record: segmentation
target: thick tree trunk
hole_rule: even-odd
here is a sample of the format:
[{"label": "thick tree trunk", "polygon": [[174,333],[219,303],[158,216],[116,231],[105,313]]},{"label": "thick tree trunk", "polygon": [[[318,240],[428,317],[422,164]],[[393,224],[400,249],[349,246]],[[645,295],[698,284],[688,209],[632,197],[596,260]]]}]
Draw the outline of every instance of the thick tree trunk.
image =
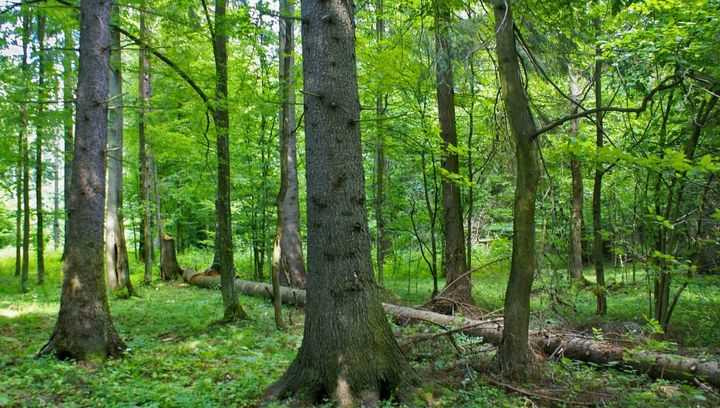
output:
[{"label": "thick tree trunk", "polygon": [[[595,172],[592,201],[593,229],[593,254],[596,276],[596,285],[595,289],[596,301],[596,314],[604,316],[607,312],[607,305],[604,268],[604,259],[602,226],[602,180],[604,175],[605,169],[602,168],[602,164],[598,162]],[[602,108],[602,62],[600,58],[602,57],[602,50],[599,44],[596,47],[595,80],[595,102],[596,108]],[[602,149],[604,139],[603,118],[604,112],[599,111],[596,115],[596,145],[598,152]],[[599,20],[595,20],[595,29],[599,32]]]},{"label": "thick tree trunk", "polygon": [[[105,265],[108,290],[114,290],[127,287],[130,296],[135,294],[129,278],[129,260],[124,232],[123,209],[123,187],[122,183],[123,167],[123,101],[120,33],[116,30],[112,30],[111,35],[110,77],[109,88],[110,101],[109,106],[109,125],[107,149],[107,199],[105,217]],[[117,0],[111,0],[111,7],[114,18],[119,17],[119,8]]]},{"label": "thick tree trunk", "polygon": [[175,245],[175,240],[171,237],[165,234],[164,233],[161,243],[161,253],[162,251],[160,270],[161,278],[165,280],[171,280],[177,276],[182,276],[183,272],[177,260]]},{"label": "thick tree trunk", "polygon": [[[75,54],[73,50],[75,46],[73,36],[72,29],[66,24],[63,29],[63,45],[65,49],[62,60],[63,70],[63,98],[64,102],[63,106],[64,166],[63,178],[64,182],[63,195],[64,210],[63,245],[67,242],[67,237],[68,231],[67,227],[69,218],[68,206],[72,175],[72,159],[74,148],[74,142],[73,129],[74,125],[73,112],[74,105],[71,101],[74,99],[73,72],[73,61]],[[63,247],[63,260],[65,256],[65,250]]]},{"label": "thick tree trunk", "polygon": [[[569,143],[571,147],[570,160],[570,166],[572,181],[571,210],[570,259],[569,266],[570,278],[578,280],[583,278],[582,243],[583,210],[584,194],[583,181],[581,164],[576,154],[573,152],[572,145],[578,143],[579,129],[579,118],[572,121],[571,135]],[[571,73],[570,77],[571,85],[571,95],[573,99],[571,110],[571,114],[577,114],[580,92],[576,78]]]},{"label": "thick tree trunk", "polygon": [[69,206],[70,217],[60,310],[55,328],[48,343],[40,350],[39,354],[54,354],[62,359],[69,358],[80,360],[100,360],[123,353],[125,346],[114,329],[108,306],[103,268],[103,215],[105,196],[105,153],[107,135],[108,91],[110,40],[110,2],[106,0],[83,0],[81,6],[80,65],[78,83],[75,160],[73,160],[73,175]]},{"label": "thick tree trunk", "polygon": [[36,207],[36,241],[37,269],[38,283],[42,285],[45,280],[44,241],[44,221],[43,198],[43,161],[42,153],[45,135],[44,133],[45,107],[42,101],[46,99],[45,82],[45,33],[46,17],[40,14],[37,18],[38,61],[38,99],[40,102],[38,105],[36,135],[36,166],[35,170],[36,174],[35,183]]},{"label": "thick tree trunk", "polygon": [[217,105],[213,111],[213,115],[217,136],[217,189],[216,212],[218,227],[217,251],[220,258],[219,272],[222,278],[222,293],[224,309],[224,321],[231,322],[241,320],[247,317],[239,302],[233,286],[234,274],[234,267],[230,201],[231,197],[230,171],[229,134],[229,113],[227,104],[228,88],[227,61],[227,45],[226,0],[215,0],[215,20],[213,36],[213,50],[216,74],[216,88],[215,99]]},{"label": "thick tree trunk", "polygon": [[447,282],[441,294],[433,303],[433,308],[444,313],[452,313],[459,308],[475,304],[472,294],[471,274],[467,272],[465,238],[459,187],[449,176],[459,174],[459,165],[454,96],[454,83],[449,39],[450,19],[450,5],[443,1],[436,1],[435,31],[437,92],[437,102],[443,149],[442,167],[445,172],[442,179],[444,250],[442,268]]},{"label": "thick tree trunk", "polygon": [[[151,94],[150,63],[147,46],[141,46],[139,53],[138,83],[139,87],[138,109],[139,121],[138,135],[139,139],[139,199],[141,211],[141,234],[140,246],[144,267],[144,282],[149,284],[152,280],[152,256],[153,252],[151,230],[149,169],[146,139],[146,118],[147,104]],[[148,38],[148,32],[145,21],[144,1],[141,6],[140,17],[140,32],[142,44],[147,44]]]},{"label": "thick tree trunk", "polygon": [[529,314],[530,310],[530,293],[534,276],[536,259],[535,248],[535,204],[539,173],[537,152],[536,127],[529,106],[529,101],[521,80],[513,28],[514,26],[512,12],[509,2],[502,0],[494,0],[494,7],[498,63],[503,99],[515,146],[516,156],[516,186],[514,204],[513,244],[510,275],[504,302],[506,326],[504,332],[499,356],[502,370],[512,376],[525,376],[532,361],[528,343]]},{"label": "thick tree trunk", "polygon": [[279,36],[280,40],[279,55],[279,74],[282,102],[282,108],[280,114],[280,161],[281,171],[280,190],[277,197],[277,218],[276,233],[272,257],[273,274],[277,274],[281,284],[299,287],[304,287],[306,280],[300,225],[300,216],[298,192],[297,157],[295,127],[294,54],[294,0],[280,0],[280,11]]},{"label": "thick tree trunk", "polygon": [[370,239],[365,211],[365,196],[359,121],[360,110],[357,83],[353,8],[349,2],[342,0],[302,0],[302,33],[306,129],[308,256],[307,304],[304,337],[298,355],[281,379],[266,391],[270,397],[279,398],[292,394],[313,402],[329,397],[341,406],[378,405],[380,398],[389,398],[393,390],[402,393],[408,380],[409,369],[393,336],[380,304],[372,267]]},{"label": "thick tree trunk", "polygon": [[[22,182],[23,198],[23,245],[21,279],[21,292],[28,292],[30,232],[30,210],[29,187],[29,160],[28,129],[27,106],[23,102],[20,107],[20,130],[22,142],[22,170],[23,178]],[[30,38],[31,22],[28,10],[23,6],[22,25],[23,25],[22,44],[23,52],[22,69],[22,76],[25,87],[26,97],[30,84],[29,50],[28,50]]]},{"label": "thick tree trunk", "polygon": [[[622,365],[653,377],[686,381],[695,378],[720,386],[720,363],[712,361],[649,351],[629,351],[623,347],[603,342],[584,336],[546,331],[537,331],[529,334],[529,341],[534,350],[542,350],[547,356],[562,357],[604,365]],[[484,342],[500,346],[503,338],[503,319],[477,320],[445,315],[424,310],[384,303],[383,308],[386,314],[391,314],[397,322],[420,321],[433,323],[448,330],[456,330],[470,336],[482,337]],[[267,284],[237,279],[234,288],[245,295],[273,299],[272,288]],[[220,279],[205,272],[196,272],[186,269],[184,273],[185,281],[193,285],[206,288],[218,288]],[[283,304],[297,306],[306,305],[306,291],[293,288],[279,287],[280,297]]]}]

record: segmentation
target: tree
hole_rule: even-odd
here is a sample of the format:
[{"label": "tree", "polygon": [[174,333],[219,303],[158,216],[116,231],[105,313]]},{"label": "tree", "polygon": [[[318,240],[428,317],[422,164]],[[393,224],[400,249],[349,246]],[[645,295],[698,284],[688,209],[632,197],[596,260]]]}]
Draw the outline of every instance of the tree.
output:
[{"label": "tree", "polygon": [[[63,29],[63,45],[64,49],[62,61],[63,71],[62,79],[63,85],[62,93],[63,101],[63,115],[64,161],[63,179],[64,179],[63,197],[65,216],[63,236],[63,244],[67,243],[68,239],[68,225],[69,217],[68,204],[70,200],[70,195],[72,175],[72,157],[74,150],[73,111],[74,105],[72,101],[74,99],[73,84],[73,60],[75,56],[73,33],[72,29],[66,25]],[[63,248],[63,260],[65,257],[65,248]]]},{"label": "tree", "polygon": [[[129,262],[124,231],[123,200],[122,178],[123,172],[123,102],[122,79],[122,65],[120,35],[119,30],[113,29],[111,33],[110,75],[109,90],[110,99],[109,106],[109,124],[107,150],[107,200],[105,216],[105,266],[108,289],[114,290],[126,287],[130,296],[135,295],[129,274]],[[119,6],[117,0],[112,0],[111,12],[115,20],[119,20]]]},{"label": "tree", "polygon": [[[592,200],[593,234],[593,256],[596,275],[596,286],[595,290],[596,300],[596,314],[601,315],[607,314],[607,304],[605,283],[604,262],[604,255],[602,213],[602,185],[603,177],[607,169],[602,164],[598,163],[595,171]],[[601,110],[602,106],[602,74],[603,65],[602,60],[602,49],[598,41],[596,47],[595,80],[595,106],[598,111],[595,116],[596,134],[596,146],[599,151],[603,148],[604,140],[604,129],[603,122],[604,112]],[[597,35],[600,33],[600,26],[599,19],[595,19],[594,23]]]},{"label": "tree", "polygon": [[308,256],[307,304],[304,338],[297,356],[282,378],[267,391],[271,397],[279,398],[291,394],[307,399],[311,403],[328,396],[341,406],[374,405],[394,391],[403,392],[408,380],[409,369],[393,336],[378,298],[370,253],[371,249],[365,209],[365,196],[359,121],[360,110],[356,75],[354,19],[352,3],[341,0],[302,0],[303,29],[302,34],[306,129]]},{"label": "tree", "polygon": [[[582,279],[583,262],[582,257],[583,206],[584,198],[584,192],[582,170],[581,164],[577,154],[571,150],[570,155],[570,167],[572,179],[571,216],[570,253],[569,270],[571,279]],[[573,100],[571,103],[571,114],[577,114],[580,96],[580,92],[576,77],[571,72],[570,77],[571,96]],[[572,120],[571,136],[569,143],[570,145],[578,143],[579,129],[579,117]]]},{"label": "tree", "polygon": [[39,355],[54,354],[61,359],[70,358],[80,360],[103,360],[109,357],[121,355],[125,348],[113,325],[108,305],[103,268],[103,214],[105,198],[105,153],[107,134],[108,92],[110,41],[110,2],[103,0],[83,0],[80,7],[81,13],[80,57],[77,98],[75,154],[73,162],[73,175],[70,194],[68,233],[60,309],[56,325],[48,343],[39,351]]},{"label": "tree", "polygon": [[[378,284],[382,287],[384,284],[384,268],[385,256],[389,245],[383,213],[383,208],[385,195],[384,186],[386,175],[386,159],[385,150],[384,131],[381,124],[386,106],[385,94],[382,90],[378,90],[375,99],[375,111],[377,123],[376,127],[375,170],[375,200],[374,204],[375,208],[376,226],[376,252],[377,274]],[[375,0],[375,8],[376,18],[375,25],[377,47],[381,48],[385,32],[385,24],[383,0]]]},{"label": "tree", "polygon": [[229,322],[245,319],[246,315],[240,304],[233,285],[234,279],[234,267],[231,219],[230,196],[231,187],[230,182],[229,121],[228,99],[227,44],[228,38],[227,34],[228,26],[226,19],[226,0],[215,0],[214,27],[209,24],[212,38],[216,80],[215,95],[215,108],[212,112],[217,134],[217,195],[216,202],[217,230],[216,253],[219,254],[221,282],[224,310],[224,321]]},{"label": "tree", "polygon": [[306,280],[300,229],[300,217],[297,167],[294,80],[294,0],[280,0],[280,13],[279,36],[280,40],[279,55],[279,79],[282,102],[280,117],[280,190],[277,197],[277,222],[275,242],[272,257],[272,263],[273,273],[278,273],[280,284],[303,287]]},{"label": "tree", "polygon": [[529,107],[529,100],[521,79],[515,40],[512,10],[508,0],[494,0],[493,5],[495,21],[496,49],[502,96],[515,148],[516,170],[511,267],[509,280],[504,301],[504,319],[505,323],[499,357],[501,369],[511,376],[523,375],[531,361],[528,339],[530,300],[530,295],[535,269],[535,206],[539,173],[537,151],[537,129]]},{"label": "tree", "polygon": [[444,252],[443,257],[443,269],[446,279],[446,285],[436,305],[440,310],[450,313],[459,306],[474,305],[475,303],[472,297],[472,282],[466,260],[465,238],[459,187],[453,176],[459,174],[459,162],[455,110],[454,83],[451,52],[449,42],[449,35],[451,11],[447,1],[435,1],[435,43],[437,58],[436,66],[437,86],[437,101],[443,148],[442,171]]},{"label": "tree", "polygon": [[[28,120],[27,107],[24,101],[20,106],[20,127],[22,146],[21,151],[23,188],[22,186],[23,208],[23,246],[21,280],[21,289],[24,293],[28,291],[29,258],[30,234],[30,210],[29,187],[29,169]],[[22,70],[23,94],[26,100],[29,93],[30,81],[30,77],[29,54],[28,50],[31,27],[31,22],[28,9],[23,5],[22,12],[22,44],[23,52],[21,68]]]},{"label": "tree", "polygon": [[144,282],[149,284],[152,280],[152,256],[153,252],[151,230],[149,165],[148,160],[146,137],[146,114],[148,101],[151,96],[150,63],[147,44],[148,38],[148,32],[146,20],[145,2],[142,1],[140,15],[140,46],[138,68],[138,100],[139,108],[138,133],[139,147],[138,154],[140,179],[139,184],[139,201],[142,215],[140,228],[142,236],[140,242],[140,246],[144,267]]},{"label": "tree", "polygon": [[43,148],[45,112],[44,99],[46,98],[45,81],[46,62],[45,49],[45,35],[46,17],[41,14],[37,16],[38,63],[38,104],[36,134],[36,174],[35,183],[36,205],[36,244],[38,284],[44,284],[45,274],[44,251],[44,226],[43,191],[42,187],[43,173],[42,150]]}]

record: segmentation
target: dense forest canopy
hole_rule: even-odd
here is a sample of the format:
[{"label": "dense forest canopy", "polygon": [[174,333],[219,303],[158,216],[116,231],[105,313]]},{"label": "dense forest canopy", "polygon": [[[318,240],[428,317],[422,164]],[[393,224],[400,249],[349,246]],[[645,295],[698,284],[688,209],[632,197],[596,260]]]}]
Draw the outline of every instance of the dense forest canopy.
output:
[{"label": "dense forest canopy", "polygon": [[[35,346],[37,354],[96,363],[138,347],[126,332],[128,315],[120,302],[147,302],[159,287],[168,298],[190,286],[221,287],[222,316],[216,326],[244,327],[261,306],[247,299],[253,294],[273,299],[274,326],[297,338],[281,366],[238,404],[293,397],[316,403],[377,405],[384,398],[415,405],[438,361],[421,355],[423,347],[448,337],[458,363],[485,361],[481,367],[465,365],[466,372],[504,380],[494,386],[548,404],[572,401],[511,386],[542,377],[543,359],[569,358],[632,367],[655,377],[690,380],[701,397],[718,403],[720,336],[720,131],[720,0],[469,1],[449,0],[251,0],[24,0],[0,2],[0,229],[2,291],[0,340],[24,332],[8,316],[23,308],[26,295],[40,293],[53,312],[43,317],[49,340]],[[470,352],[454,339],[459,333],[494,345],[492,351]],[[444,334],[402,333],[407,323],[434,322]],[[639,353],[679,352],[681,363],[665,367],[667,354],[629,355]],[[568,333],[584,333],[592,344],[577,345]],[[299,328],[288,310],[301,305]],[[479,321],[471,330],[453,316]],[[396,304],[417,306],[424,315]],[[29,352],[13,345],[18,356]],[[656,363],[637,363],[648,356]]]}]

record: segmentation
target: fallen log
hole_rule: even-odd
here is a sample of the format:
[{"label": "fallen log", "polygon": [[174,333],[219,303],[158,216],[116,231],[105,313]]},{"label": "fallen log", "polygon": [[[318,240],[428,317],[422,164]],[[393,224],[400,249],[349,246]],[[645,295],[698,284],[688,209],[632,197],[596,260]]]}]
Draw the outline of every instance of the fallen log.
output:
[{"label": "fallen log", "polygon": [[[720,388],[720,363],[714,361],[687,357],[671,354],[640,350],[629,350],[621,346],[607,343],[589,337],[544,331],[530,333],[531,346],[550,356],[560,356],[610,367],[617,366],[626,367],[655,378],[688,381],[699,379]],[[467,335],[482,337],[486,342],[499,346],[502,339],[502,319],[484,321],[440,314],[423,310],[384,303],[384,310],[396,318],[410,320],[420,320],[433,323],[448,329],[458,329]],[[220,277],[213,271],[196,272],[186,269],[183,276],[186,282],[200,287],[217,288],[220,284]],[[243,294],[272,299],[272,285],[236,279],[235,288]],[[281,296],[283,304],[296,305],[305,305],[305,290],[281,287]]]}]

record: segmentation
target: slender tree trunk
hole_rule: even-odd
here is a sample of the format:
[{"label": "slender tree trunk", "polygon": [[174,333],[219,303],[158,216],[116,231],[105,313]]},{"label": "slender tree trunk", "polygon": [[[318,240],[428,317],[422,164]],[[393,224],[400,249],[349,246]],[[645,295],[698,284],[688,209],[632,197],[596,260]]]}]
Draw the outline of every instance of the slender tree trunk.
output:
[{"label": "slender tree trunk", "polygon": [[277,224],[272,259],[273,273],[277,273],[281,284],[299,287],[304,287],[306,279],[300,227],[300,216],[298,192],[297,157],[295,127],[294,54],[294,29],[293,24],[294,0],[281,0],[280,7],[280,22],[279,73],[282,99],[283,103],[280,114],[280,162],[281,170],[280,190],[277,197]]},{"label": "slender tree trunk", "polygon": [[530,308],[530,293],[534,276],[536,259],[535,246],[535,208],[539,170],[537,152],[536,127],[529,105],[529,101],[521,80],[513,28],[514,24],[510,3],[505,0],[493,0],[494,9],[498,64],[504,104],[515,146],[516,156],[516,184],[514,204],[513,244],[510,275],[504,301],[505,315],[505,324],[499,358],[503,371],[512,376],[525,376],[532,361],[528,345],[529,314]]},{"label": "slender tree trunk", "polygon": [[[583,260],[582,259],[582,235],[584,191],[581,165],[577,156],[574,152],[572,146],[578,144],[579,128],[579,119],[574,119],[572,123],[570,139],[570,167],[572,180],[571,229],[570,241],[571,245],[569,269],[571,279],[582,279]],[[578,111],[578,104],[580,91],[577,83],[577,79],[571,73],[570,77],[571,87],[571,95],[573,99],[571,110],[571,114],[576,114]]]},{"label": "slender tree trunk", "polygon": [[473,149],[473,141],[475,126],[475,120],[474,113],[476,96],[475,83],[475,69],[472,60],[468,61],[470,72],[470,105],[468,111],[468,120],[467,151],[467,173],[470,184],[468,188],[467,200],[466,239],[466,263],[468,270],[472,270],[472,247],[474,204],[474,182]]},{"label": "slender tree trunk", "polygon": [[[28,292],[29,258],[30,234],[30,211],[29,188],[29,161],[28,128],[27,107],[25,103],[20,104],[20,117],[22,146],[23,202],[23,248],[21,278],[21,288],[22,292]],[[27,97],[30,83],[29,50],[28,52],[30,38],[31,24],[31,20],[27,9],[23,7],[22,23],[23,27],[22,42],[23,51],[22,70],[22,75],[25,88],[25,94]]]},{"label": "slender tree trunk", "polygon": [[229,322],[245,319],[247,316],[240,304],[233,285],[234,277],[234,268],[230,202],[231,198],[229,141],[229,124],[228,98],[227,51],[226,0],[215,0],[215,20],[213,36],[213,53],[215,62],[216,80],[215,98],[217,105],[213,111],[213,117],[217,134],[217,162],[218,178],[216,209],[218,228],[216,232],[219,236],[217,241],[220,260],[219,270],[221,277],[221,285],[224,309],[224,321]]},{"label": "slender tree trunk", "polygon": [[45,33],[46,17],[40,14],[37,18],[38,60],[38,97],[39,101],[37,115],[36,140],[36,178],[35,182],[36,202],[36,216],[37,222],[36,237],[37,267],[38,283],[42,285],[45,279],[44,250],[44,228],[43,195],[42,187],[43,179],[43,171],[42,152],[44,141],[44,111],[45,89]]},{"label": "slender tree trunk", "polygon": [[[430,221],[430,251],[431,261],[429,266],[433,282],[433,290],[430,297],[433,299],[439,294],[438,281],[437,254],[436,223],[437,225],[437,209],[438,199],[437,188],[434,189],[434,196],[432,202],[430,198],[430,189],[427,178],[425,153],[421,151],[421,160],[423,179],[423,188],[425,205]],[[436,181],[436,165],[434,157],[432,157],[433,181]]]},{"label": "slender tree trunk", "polygon": [[401,397],[408,380],[409,369],[394,338],[381,306],[373,273],[370,238],[365,210],[365,195],[359,122],[360,110],[357,84],[353,11],[351,3],[343,0],[302,0],[302,30],[306,125],[308,257],[307,303],[304,338],[297,356],[282,378],[267,391],[269,395],[278,398],[293,394],[313,403],[329,396],[339,406],[369,405],[374,406],[397,390]]},{"label": "slender tree trunk", "polygon": [[53,217],[52,230],[53,248],[54,252],[58,250],[60,241],[60,232],[59,221],[60,215],[59,196],[60,192],[59,187],[60,165],[60,152],[58,148],[55,153],[53,168],[54,177],[53,178]]},{"label": "slender tree trunk", "polygon": [[[147,47],[141,46],[139,54],[139,96],[138,100],[139,108],[139,170],[140,178],[139,199],[142,217],[140,229],[142,234],[140,242],[140,246],[144,267],[144,281],[149,284],[152,280],[152,256],[153,252],[151,230],[149,168],[146,141],[146,117],[148,101],[151,95],[150,62]],[[148,38],[148,31],[145,19],[144,1],[141,5],[140,18],[140,32],[142,44],[147,44]]]},{"label": "slender tree trunk", "polygon": [[[154,206],[154,220],[157,231],[157,242],[161,245],[163,241],[164,233],[163,221],[162,217],[158,173],[157,162],[154,156],[148,156],[148,162],[151,169],[150,174],[151,172],[153,190]],[[159,264],[163,264],[163,253],[161,249],[159,252]]]},{"label": "slender tree trunk", "polygon": [[[64,210],[63,245],[64,246],[67,241],[69,215],[68,206],[72,175],[72,160],[74,149],[74,140],[73,131],[74,123],[73,114],[74,104],[70,101],[74,99],[73,72],[73,62],[75,55],[73,34],[72,29],[65,25],[63,29],[64,53],[62,61],[63,69],[63,101],[64,153],[64,167],[63,178],[64,182],[63,195]],[[65,257],[65,248],[63,247],[63,260]]]},{"label": "slender tree trunk", "polygon": [[443,268],[446,279],[446,284],[441,296],[442,300],[435,307],[450,314],[458,306],[473,305],[471,274],[467,272],[465,238],[459,187],[448,175],[459,174],[459,159],[456,150],[458,146],[457,139],[454,94],[454,83],[449,43],[450,9],[446,2],[436,1],[435,34],[435,42],[437,58],[437,101],[443,148],[442,168],[446,173],[442,179],[443,203],[443,221],[444,245]]},{"label": "slender tree trunk", "polygon": [[[604,316],[607,312],[607,305],[605,285],[604,262],[602,223],[602,181],[605,171],[602,167],[602,163],[598,163],[595,172],[592,202],[593,228],[593,253],[596,276],[596,286],[595,290],[596,298],[596,313]],[[602,50],[599,44],[596,47],[595,80],[595,102],[596,108],[602,107],[602,59]],[[598,152],[602,149],[604,140],[603,117],[603,112],[596,113],[596,145]],[[599,33],[599,20],[595,20],[595,27]]]},{"label": "slender tree trunk", "polygon": [[[112,30],[111,39],[109,98],[109,126],[107,148],[107,200],[105,216],[105,266],[108,290],[114,290],[127,287],[130,296],[135,294],[129,278],[129,261],[124,231],[123,210],[123,187],[122,183],[123,167],[123,117],[122,61],[121,52],[120,33],[116,30]],[[111,12],[115,20],[119,17],[119,9],[118,0],[111,0]]]},{"label": "slender tree trunk", "polygon": [[60,309],[55,328],[48,343],[40,350],[39,354],[55,354],[58,358],[96,361],[123,354],[125,346],[114,329],[108,305],[103,268],[103,213],[105,198],[105,152],[107,135],[108,91],[110,43],[110,2],[106,0],[82,0],[81,7],[80,70],[79,68],[76,131],[77,139],[69,206],[70,218]]},{"label": "slender tree trunk", "polygon": [[[375,199],[374,206],[376,218],[376,246],[377,280],[380,287],[384,286],[384,265],[386,252],[389,245],[385,228],[385,220],[383,216],[384,190],[384,184],[386,177],[386,160],[384,144],[384,133],[382,127],[382,119],[384,115],[385,108],[384,101],[386,94],[379,90],[376,96],[376,138],[375,161]],[[385,30],[385,21],[383,15],[384,11],[383,6],[383,0],[376,0],[376,37],[378,52],[381,48]]]},{"label": "slender tree trunk", "polygon": [[16,171],[16,218],[15,263],[15,276],[20,278],[22,267],[22,210],[23,198],[22,183],[23,175],[22,160],[23,134],[21,131],[18,139],[18,159]]}]

